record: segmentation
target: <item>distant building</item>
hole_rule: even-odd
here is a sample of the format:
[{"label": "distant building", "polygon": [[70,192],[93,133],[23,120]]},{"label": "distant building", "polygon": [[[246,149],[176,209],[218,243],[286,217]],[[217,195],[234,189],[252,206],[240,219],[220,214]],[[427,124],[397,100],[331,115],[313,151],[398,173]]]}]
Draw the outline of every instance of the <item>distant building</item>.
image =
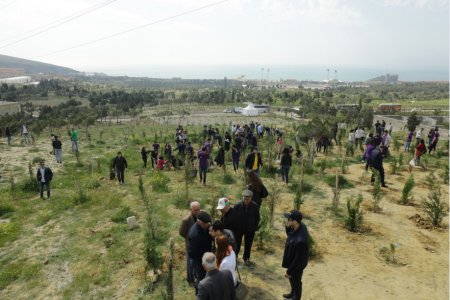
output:
[{"label": "distant building", "polygon": [[386,103],[384,104],[380,104],[378,108],[379,111],[382,112],[400,112],[401,110],[401,104],[396,104]]},{"label": "distant building", "polygon": [[21,111],[20,104],[16,102],[12,102],[0,101],[0,115],[4,115],[8,113],[9,114],[13,114]]},{"label": "distant building", "polygon": [[387,73],[387,74],[379,76],[369,80],[370,81],[375,82],[392,83],[397,83],[399,75],[397,74],[393,74]]},{"label": "distant building", "polygon": [[30,76],[19,76],[19,77],[1,78],[0,79],[0,83],[13,84],[25,84],[33,82]]}]

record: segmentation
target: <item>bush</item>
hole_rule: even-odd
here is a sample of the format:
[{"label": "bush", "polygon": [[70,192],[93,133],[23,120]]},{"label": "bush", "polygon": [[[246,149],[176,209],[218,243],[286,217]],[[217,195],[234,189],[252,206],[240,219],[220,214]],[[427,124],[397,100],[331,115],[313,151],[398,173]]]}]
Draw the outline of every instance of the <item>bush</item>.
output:
[{"label": "bush", "polygon": [[415,185],[414,178],[412,174],[411,174],[406,182],[404,187],[402,191],[401,203],[405,205],[409,203],[410,197],[411,192]]},{"label": "bush", "polygon": [[423,204],[424,206],[425,211],[434,226],[439,226],[442,221],[443,217],[447,215],[447,209],[445,208],[445,204],[441,201],[441,197],[442,197],[440,189],[439,188],[436,190],[430,191],[429,195],[428,196],[428,200],[424,200]]},{"label": "bush", "polygon": [[8,242],[16,240],[18,238],[20,231],[20,227],[15,223],[9,222],[11,223],[0,223],[0,247],[1,247]]},{"label": "bush", "polygon": [[126,223],[128,217],[137,215],[136,214],[136,213],[131,210],[130,207],[126,206],[122,206],[111,218],[111,221],[118,223]]},{"label": "bush", "polygon": [[83,190],[85,189],[79,188],[77,194],[73,197],[72,201],[74,205],[80,205],[87,202],[91,200],[90,194],[89,196],[87,193]]},{"label": "bush", "polygon": [[270,225],[270,212],[268,207],[263,205],[260,209],[260,214],[261,216],[259,226],[259,230],[256,232],[257,248],[262,250],[265,249],[265,244],[269,242],[272,238],[272,228]]},{"label": "bush", "polygon": [[101,185],[101,183],[99,179],[91,178],[86,178],[84,181],[84,186],[88,189],[96,189],[100,187]]},{"label": "bush", "polygon": [[347,200],[347,215],[345,218],[345,224],[348,229],[353,232],[357,232],[360,227],[362,223],[363,219],[362,212],[360,209],[360,205],[363,199],[361,193],[356,200],[356,202],[353,198],[353,197]]},{"label": "bush", "polygon": [[14,208],[11,206],[7,204],[0,204],[0,217],[5,217],[9,216],[13,211],[14,213]]},{"label": "bush", "polygon": [[383,197],[383,193],[381,190],[381,180],[380,175],[378,171],[374,169],[374,174],[375,178],[374,187],[372,192],[373,200],[374,200],[373,211],[376,212],[380,211],[380,206],[379,204],[381,200]]},{"label": "bush", "polygon": [[[344,189],[353,188],[354,186],[353,184],[346,179],[343,175],[339,175],[338,181],[339,187],[340,189]],[[328,175],[324,177],[324,182],[330,186],[330,187],[335,188],[336,182],[336,175]]]},{"label": "bush", "polygon": [[33,178],[27,178],[19,183],[18,186],[18,190],[19,190],[26,193],[34,193],[39,191],[39,188],[37,180]]},{"label": "bush", "polygon": [[153,191],[158,192],[169,192],[170,190],[168,184],[170,181],[170,180],[164,173],[160,172],[154,172],[151,178],[151,185],[153,189]]},{"label": "bush", "polygon": [[[304,193],[308,193],[312,191],[314,187],[309,181],[303,181],[302,188],[301,192]],[[300,187],[300,183],[299,182],[295,182],[291,184],[290,184],[288,188],[290,189],[290,191],[295,193],[299,188]]]},{"label": "bush", "polygon": [[237,181],[236,180],[232,174],[227,173],[223,175],[222,179],[222,183],[225,184],[233,184]]},{"label": "bush", "polygon": [[399,165],[398,166],[398,161],[396,157],[391,156],[391,174],[394,175],[398,173]]},{"label": "bush", "polygon": [[312,237],[310,233],[308,235],[308,242],[309,258],[314,257],[318,255],[317,246],[315,241]]},{"label": "bush", "polygon": [[42,162],[40,161],[44,161],[44,160],[43,158],[38,156],[39,157],[34,157],[32,161],[33,164],[36,164]]}]

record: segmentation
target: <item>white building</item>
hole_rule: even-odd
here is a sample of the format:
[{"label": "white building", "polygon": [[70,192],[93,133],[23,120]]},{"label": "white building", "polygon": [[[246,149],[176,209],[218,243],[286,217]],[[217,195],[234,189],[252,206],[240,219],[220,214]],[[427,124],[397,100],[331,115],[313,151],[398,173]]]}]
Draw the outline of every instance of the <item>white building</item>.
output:
[{"label": "white building", "polygon": [[32,82],[32,80],[30,76],[19,76],[19,77],[1,78],[0,79],[0,83],[13,84],[26,84]]}]

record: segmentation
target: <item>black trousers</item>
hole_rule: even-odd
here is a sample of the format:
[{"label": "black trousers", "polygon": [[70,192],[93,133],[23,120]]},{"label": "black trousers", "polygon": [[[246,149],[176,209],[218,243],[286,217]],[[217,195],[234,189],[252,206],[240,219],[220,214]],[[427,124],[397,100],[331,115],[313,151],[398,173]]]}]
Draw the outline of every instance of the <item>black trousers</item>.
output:
[{"label": "black trousers", "polygon": [[[383,166],[382,166],[378,168],[373,167],[373,169],[377,170],[379,172],[380,176],[380,181],[382,185],[385,185],[385,181],[384,170]],[[375,178],[374,174],[372,174],[371,181],[372,183],[375,182]]]},{"label": "black trousers", "polygon": [[235,252],[236,254],[236,258],[237,258],[240,251],[243,236],[244,238],[244,252],[243,257],[244,261],[250,259],[251,249],[253,242],[255,234],[254,230],[253,232],[246,233],[242,234],[243,233],[237,233],[235,237],[236,239],[236,248]]},{"label": "black trousers", "polygon": [[124,173],[125,169],[117,169],[116,172],[117,170],[117,175],[119,183],[122,182],[120,183],[124,183]]},{"label": "black trousers", "polygon": [[303,271],[302,271],[299,273],[291,275],[291,278],[289,278],[291,289],[292,298],[290,299],[296,300],[300,300],[302,295],[302,277]]},{"label": "black trousers", "polygon": [[50,182],[40,182],[40,197],[43,198],[44,189],[45,185],[47,189],[47,198],[50,198]]}]

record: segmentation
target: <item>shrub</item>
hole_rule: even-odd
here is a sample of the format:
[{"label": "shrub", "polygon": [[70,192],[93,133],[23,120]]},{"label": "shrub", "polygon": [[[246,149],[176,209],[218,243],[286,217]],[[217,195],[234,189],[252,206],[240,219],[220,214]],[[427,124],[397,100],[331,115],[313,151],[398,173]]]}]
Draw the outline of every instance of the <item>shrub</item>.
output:
[{"label": "shrub", "polygon": [[[308,193],[312,191],[314,187],[309,181],[303,181],[301,191],[303,194]],[[291,184],[290,184],[288,188],[290,189],[290,191],[295,193],[300,187],[300,183],[299,182],[295,182]]]},{"label": "shrub", "polygon": [[302,192],[300,188],[300,187],[296,190],[294,200],[294,209],[296,210],[300,210],[301,205],[305,202],[304,201],[302,197]]},{"label": "shrub", "polygon": [[0,217],[5,217],[9,216],[13,211],[14,213],[14,208],[11,206],[7,204],[0,204]]},{"label": "shrub", "polygon": [[318,161],[316,164],[316,165],[319,169],[319,172],[322,177],[325,173],[325,170],[328,168],[328,164],[326,160],[325,159]]},{"label": "shrub", "polygon": [[444,180],[444,184],[449,184],[449,166],[447,163],[444,170],[443,178]]},{"label": "shrub", "polygon": [[[340,188],[343,189],[353,188],[354,186],[353,184],[346,179],[343,175],[339,175],[338,182]],[[324,179],[325,183],[334,188],[336,184],[336,175],[326,175]]]},{"label": "shrub", "polygon": [[411,192],[415,185],[414,178],[412,174],[411,174],[407,180],[404,187],[402,191],[401,203],[405,205],[409,203],[410,199],[409,200]]},{"label": "shrub", "polygon": [[77,194],[73,197],[72,201],[74,205],[80,205],[87,202],[91,200],[91,199],[90,195],[85,192],[83,188],[79,188]]},{"label": "shrub", "polygon": [[315,241],[309,232],[308,237],[308,245],[309,257],[314,257],[318,255],[317,246]]},{"label": "shrub", "polygon": [[225,173],[222,178],[222,183],[225,184],[233,184],[237,181],[236,180],[232,174],[226,173]]},{"label": "shrub", "polygon": [[0,223],[0,247],[1,247],[8,242],[16,240],[18,238],[20,231],[20,227],[15,223],[12,222],[8,223]]},{"label": "shrub", "polygon": [[347,215],[345,218],[345,224],[348,229],[353,232],[354,232],[358,231],[362,223],[363,219],[362,212],[360,209],[360,205],[363,200],[361,193],[356,200],[356,202],[353,197],[347,200]]},{"label": "shrub", "polygon": [[269,242],[272,238],[272,229],[270,225],[270,215],[269,208],[266,206],[262,206],[260,209],[260,215],[259,230],[256,232],[257,248],[261,250],[265,249],[265,244]]},{"label": "shrub", "polygon": [[42,157],[36,156],[38,157],[34,157],[32,161],[33,164],[36,164],[44,160]]},{"label": "shrub", "polygon": [[398,173],[399,165],[398,166],[398,161],[396,157],[391,156],[391,174],[394,175]]},{"label": "shrub", "polygon": [[39,191],[38,184],[37,180],[33,178],[27,178],[19,183],[18,186],[18,190],[19,190],[26,193],[34,193]]},{"label": "shrub", "polygon": [[118,223],[126,223],[128,217],[137,215],[136,214],[136,213],[131,210],[130,207],[126,206],[123,206],[111,217],[111,221]]},{"label": "shrub", "polygon": [[157,192],[169,192],[170,190],[168,184],[170,181],[170,180],[164,173],[160,172],[154,172],[151,178],[151,185],[154,191]]},{"label": "shrub", "polygon": [[100,187],[101,185],[101,183],[99,179],[95,178],[86,178],[84,181],[84,186],[88,189],[96,189]]},{"label": "shrub", "polygon": [[447,215],[447,210],[443,201],[442,200],[442,196],[441,191],[439,185],[434,182],[432,187],[428,195],[428,199],[423,200],[423,205],[426,213],[434,226],[439,226],[442,221],[443,217]]}]

